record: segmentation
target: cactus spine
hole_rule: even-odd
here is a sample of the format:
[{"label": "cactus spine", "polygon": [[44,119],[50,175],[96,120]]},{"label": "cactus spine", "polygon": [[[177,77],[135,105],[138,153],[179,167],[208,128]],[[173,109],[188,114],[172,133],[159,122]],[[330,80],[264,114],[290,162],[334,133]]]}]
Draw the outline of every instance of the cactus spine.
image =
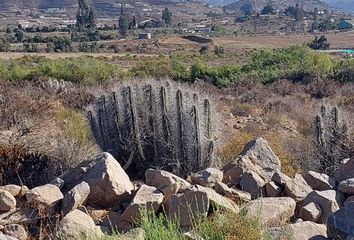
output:
[{"label": "cactus spine", "polygon": [[342,116],[338,107],[327,107],[329,106],[321,106],[319,115],[316,116],[315,121],[315,137],[318,148],[318,155],[320,159],[321,170],[329,174],[333,174],[340,162],[341,161],[349,156],[349,149],[348,145],[349,141],[348,134],[348,129],[346,124]]},{"label": "cactus spine", "polygon": [[89,112],[88,116],[92,131],[102,150],[112,153],[122,165],[126,165],[129,158],[128,171],[138,177],[142,177],[146,169],[150,167],[164,169],[175,173],[184,176],[207,167],[212,162],[214,146],[212,123],[212,114],[210,101],[193,92],[186,92],[181,88],[176,87],[173,82],[157,82],[157,84],[148,84],[140,83],[133,86],[123,87],[112,93],[108,99],[104,95],[97,100],[94,110]]}]

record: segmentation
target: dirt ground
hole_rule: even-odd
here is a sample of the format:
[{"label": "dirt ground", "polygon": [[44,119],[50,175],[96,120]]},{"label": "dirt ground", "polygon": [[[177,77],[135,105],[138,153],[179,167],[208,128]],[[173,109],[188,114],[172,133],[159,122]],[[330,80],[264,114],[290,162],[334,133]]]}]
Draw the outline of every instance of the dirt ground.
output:
[{"label": "dirt ground", "polygon": [[[149,52],[135,54],[132,52],[110,53],[28,53],[17,52],[5,53],[0,53],[0,59],[5,59],[18,58],[27,55],[35,55],[43,56],[54,59],[58,58],[75,57],[85,55],[89,55],[95,57],[105,57],[110,58],[119,57],[123,57],[127,54],[134,56],[156,56],[160,54],[185,53],[189,54],[193,52],[198,53],[202,45],[182,38],[180,36],[173,35],[165,37],[162,37],[156,40],[127,40],[111,41],[105,43],[114,44],[121,47],[131,46],[133,48],[137,48],[142,45],[149,46]],[[212,45],[218,45],[224,47],[225,51],[231,53],[237,53],[254,49],[267,48],[283,48],[298,44],[307,43],[311,41],[315,38],[315,34],[295,34],[291,35],[265,35],[243,36],[226,36],[213,38],[214,41]],[[335,49],[340,48],[354,48],[354,31],[347,32],[341,32],[327,33],[326,36],[331,44],[331,48]]]}]

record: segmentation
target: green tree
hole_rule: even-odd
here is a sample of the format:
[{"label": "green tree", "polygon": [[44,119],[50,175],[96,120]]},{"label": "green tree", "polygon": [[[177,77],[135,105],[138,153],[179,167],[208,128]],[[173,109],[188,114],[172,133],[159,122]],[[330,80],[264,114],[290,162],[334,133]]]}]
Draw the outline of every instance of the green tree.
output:
[{"label": "green tree", "polygon": [[77,19],[76,25],[77,27],[80,31],[87,28],[94,28],[96,25],[95,13],[94,12],[91,6],[90,8],[85,1],[86,0],[78,0],[79,8],[76,15],[76,21]]},{"label": "green tree", "polygon": [[267,5],[262,9],[261,14],[264,15],[273,14],[274,10],[273,6],[271,5]]},{"label": "green tree", "polygon": [[19,29],[15,29],[15,37],[18,43],[19,41],[19,43],[23,42],[24,38],[24,33],[23,31]]},{"label": "green tree", "polygon": [[122,5],[118,25],[120,35],[122,38],[126,38],[129,27],[129,22],[128,17],[124,10],[124,8]]},{"label": "green tree", "polygon": [[322,21],[321,21],[318,27],[319,30],[323,32],[337,29],[337,25],[333,22],[329,20],[331,19],[326,19]]},{"label": "green tree", "polygon": [[172,13],[167,7],[163,10],[162,15],[162,20],[165,25],[171,25],[172,23]]}]

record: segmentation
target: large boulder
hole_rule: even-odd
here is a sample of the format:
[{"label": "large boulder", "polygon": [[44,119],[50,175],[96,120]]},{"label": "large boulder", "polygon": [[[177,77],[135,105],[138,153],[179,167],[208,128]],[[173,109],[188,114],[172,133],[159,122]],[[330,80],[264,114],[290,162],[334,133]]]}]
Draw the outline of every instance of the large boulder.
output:
[{"label": "large boulder", "polygon": [[246,216],[250,218],[259,218],[260,221],[263,227],[267,228],[283,226],[287,224],[292,216],[293,216],[295,211],[296,203],[292,198],[288,197],[279,197],[277,198],[260,198],[251,202],[250,204],[246,205],[244,209],[246,212]]},{"label": "large boulder", "polygon": [[52,211],[63,198],[63,195],[58,187],[54,185],[50,184],[46,184],[32,189],[28,192],[25,194],[28,203],[32,206],[37,208],[46,209],[46,211]]},{"label": "large boulder", "polygon": [[264,196],[265,194],[265,189],[264,187],[266,183],[266,180],[264,179],[256,173],[252,171],[247,171],[249,172],[245,172],[242,176],[239,185],[241,186],[242,190],[250,193],[253,199]]},{"label": "large boulder", "polygon": [[101,230],[97,227],[96,227],[94,222],[92,218],[88,215],[85,213],[81,211],[76,209],[68,214],[60,221],[59,225],[58,234],[57,234],[59,238],[62,237],[72,239],[77,239],[81,236],[83,235],[90,236],[102,236],[103,234]]},{"label": "large boulder", "polygon": [[206,193],[209,201],[211,205],[216,207],[219,209],[223,209],[234,213],[238,213],[239,211],[239,209],[236,203],[229,199],[219,194],[214,190],[213,189],[204,187],[197,185],[195,190]]},{"label": "large boulder", "polygon": [[233,162],[228,164],[222,168],[223,174],[223,182],[230,186],[238,185],[241,179],[241,177],[245,171],[242,167],[238,166],[238,164],[237,162]]},{"label": "large boulder", "polygon": [[354,195],[354,178],[349,178],[351,179],[344,180],[340,182],[338,186],[338,190],[345,194],[352,195]]},{"label": "large boulder", "polygon": [[167,209],[167,214],[170,219],[178,219],[181,226],[184,227],[188,227],[192,226],[199,217],[206,217],[208,213],[210,202],[207,193],[202,191],[190,191],[183,194],[179,194],[171,195],[168,200]]},{"label": "large boulder", "polygon": [[120,232],[127,232],[132,229],[132,224],[122,219],[122,215],[120,213],[111,211],[101,220],[101,224],[100,225],[109,229],[110,229],[113,233],[117,231]]},{"label": "large boulder", "polygon": [[228,187],[225,183],[221,182],[217,182],[214,187],[215,191],[220,194],[241,204],[250,202],[252,198],[250,193],[233,188]]},{"label": "large boulder", "polygon": [[316,203],[314,202],[312,202],[302,207],[299,212],[299,218],[300,218],[305,221],[308,221],[317,222],[320,217],[322,213],[321,207]]},{"label": "large boulder", "polygon": [[108,208],[114,206],[120,201],[128,199],[134,189],[134,186],[131,182],[128,176],[118,162],[110,153],[103,153],[98,155],[93,159],[82,162],[76,167],[63,174],[60,178],[64,180],[63,192],[67,192],[80,183],[84,181],[90,186],[90,194],[88,198],[88,202],[95,206],[103,208]]},{"label": "large boulder", "polygon": [[316,222],[319,223],[326,223],[329,216],[333,213],[337,211],[342,204],[343,200],[343,196],[339,193],[334,190],[327,190],[325,191],[314,191],[309,194],[308,195],[304,200],[302,206],[304,207],[310,203],[314,203],[318,205],[321,209],[322,213]]},{"label": "large boulder", "polygon": [[90,188],[89,184],[84,181],[77,185],[67,193],[65,195],[62,202],[62,210],[64,215],[65,215],[71,211],[77,209],[77,208],[82,206],[87,200],[90,193]]},{"label": "large boulder", "polygon": [[304,177],[308,185],[314,190],[322,191],[329,190],[333,189],[335,186],[335,180],[331,178],[327,175],[323,173],[313,172],[315,171],[309,171]]},{"label": "large boulder", "polygon": [[9,192],[5,190],[0,190],[0,212],[6,212],[16,208],[16,200],[13,195]]},{"label": "large boulder", "polygon": [[17,185],[16,185],[11,184],[9,185],[0,186],[0,190],[4,190],[9,192],[15,197],[21,196],[28,191],[28,188],[25,186],[22,187]]},{"label": "large boulder", "polygon": [[305,179],[299,174],[296,174],[294,179],[287,179],[285,182],[285,192],[286,196],[288,196],[292,198],[297,202],[301,202],[312,190],[310,186],[306,183]]},{"label": "large boulder", "polygon": [[354,178],[354,158],[350,158],[352,159],[346,159],[342,161],[335,173],[335,180],[338,182],[340,182],[347,179]]},{"label": "large boulder", "polygon": [[292,237],[291,239],[294,240],[325,240],[327,239],[326,226],[322,224],[318,224],[310,221],[305,221],[303,222],[302,222],[291,224],[287,227],[287,232],[288,230]]},{"label": "large boulder", "polygon": [[277,197],[281,195],[279,194],[281,194],[283,190],[282,187],[278,186],[275,182],[271,181],[272,182],[268,182],[265,186],[265,192],[267,197]]},{"label": "large boulder", "polygon": [[258,138],[246,144],[246,145],[238,157],[232,162],[228,164],[222,169],[224,173],[224,179],[231,179],[231,181],[235,181],[234,184],[237,185],[237,180],[240,180],[241,175],[246,171],[252,171],[268,181],[272,178],[273,174],[281,169],[281,165],[279,159],[273,152],[269,146],[266,140]]},{"label": "large boulder", "polygon": [[11,224],[6,226],[1,230],[5,233],[4,234],[15,238],[19,240],[24,240],[28,239],[28,235],[27,232],[24,227],[18,224]]},{"label": "large boulder", "polygon": [[181,190],[187,189],[187,188],[191,187],[191,184],[185,180],[173,174],[163,170],[148,169],[145,173],[145,182],[147,185],[155,187],[159,189],[168,186],[178,183],[179,186]]},{"label": "large boulder", "polygon": [[328,217],[327,226],[327,230],[328,236],[330,239],[337,240],[349,240],[354,239],[354,217],[353,219],[354,213],[354,203],[349,203],[342,208],[332,214]]},{"label": "large boulder", "polygon": [[191,180],[193,184],[197,184],[206,187],[213,187],[217,181],[218,182],[219,182],[223,180],[223,173],[221,170],[214,168],[207,168],[207,169],[200,171],[196,173],[191,176]]},{"label": "large boulder", "polygon": [[146,185],[142,185],[131,202],[123,213],[122,215],[122,219],[128,222],[133,223],[138,223],[140,219],[141,215],[141,211],[146,211],[149,213],[153,212],[156,213],[162,203],[164,199],[164,196],[157,188]]}]

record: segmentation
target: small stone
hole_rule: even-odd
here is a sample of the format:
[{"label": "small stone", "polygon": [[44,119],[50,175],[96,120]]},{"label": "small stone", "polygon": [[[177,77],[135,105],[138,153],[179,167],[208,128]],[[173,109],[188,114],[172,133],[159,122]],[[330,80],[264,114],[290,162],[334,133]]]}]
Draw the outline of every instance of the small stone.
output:
[{"label": "small stone", "polygon": [[340,182],[338,186],[338,190],[345,194],[354,195],[354,178],[349,179],[345,180],[344,180]]},{"label": "small stone", "polygon": [[312,202],[304,206],[300,209],[299,216],[302,220],[307,221],[317,222],[320,217],[322,213],[321,207],[316,203],[314,202]]},{"label": "small stone", "polygon": [[15,238],[19,240],[24,240],[28,239],[28,235],[25,229],[21,225],[17,224],[12,224],[5,226],[3,230],[4,234]]},{"label": "small stone", "polygon": [[5,190],[0,190],[0,212],[6,212],[16,208],[16,200],[13,195],[9,192]]},{"label": "small stone", "polygon": [[66,194],[65,195],[62,202],[62,210],[64,215],[65,215],[71,211],[77,209],[77,208],[82,206],[88,199],[88,197],[90,193],[90,186],[84,181],[77,185]]},{"label": "small stone", "polygon": [[193,184],[197,184],[206,187],[212,187],[214,186],[216,182],[221,182],[223,179],[223,173],[221,170],[214,168],[207,168],[207,169],[200,171],[196,173],[191,176],[191,180]]},{"label": "small stone", "polygon": [[141,216],[141,211],[154,212],[156,213],[163,201],[164,197],[164,196],[157,188],[146,185],[142,185],[136,194],[132,201],[123,213],[122,215],[122,219],[126,221],[131,223],[135,223],[139,222]]}]

